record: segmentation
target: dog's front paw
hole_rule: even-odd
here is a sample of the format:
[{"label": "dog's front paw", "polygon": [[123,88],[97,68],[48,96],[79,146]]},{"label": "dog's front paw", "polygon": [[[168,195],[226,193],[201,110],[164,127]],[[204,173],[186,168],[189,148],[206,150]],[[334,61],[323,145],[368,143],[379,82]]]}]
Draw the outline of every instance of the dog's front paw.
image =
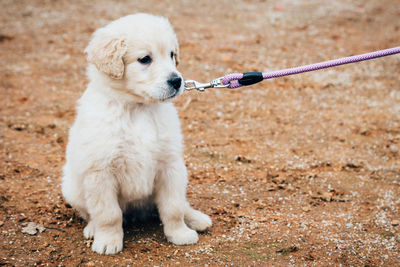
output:
[{"label": "dog's front paw", "polygon": [[198,242],[198,236],[197,232],[187,227],[182,227],[178,229],[173,231],[169,231],[168,233],[165,233],[167,237],[168,241],[176,245],[185,245],[194,244]]},{"label": "dog's front paw", "polygon": [[208,228],[211,227],[212,223],[211,218],[207,215],[197,210],[190,208],[190,210],[189,211],[185,213],[185,223],[192,229],[198,231],[204,231]]},{"label": "dog's front paw", "polygon": [[85,238],[88,239],[92,239],[94,237],[95,231],[94,223],[91,220],[86,227],[85,227],[83,231],[84,235]]},{"label": "dog's front paw", "polygon": [[92,245],[92,250],[100,254],[113,254],[117,253],[121,251],[123,247],[123,235],[114,233],[113,234],[109,234],[101,233],[103,234],[96,233],[93,244]]}]

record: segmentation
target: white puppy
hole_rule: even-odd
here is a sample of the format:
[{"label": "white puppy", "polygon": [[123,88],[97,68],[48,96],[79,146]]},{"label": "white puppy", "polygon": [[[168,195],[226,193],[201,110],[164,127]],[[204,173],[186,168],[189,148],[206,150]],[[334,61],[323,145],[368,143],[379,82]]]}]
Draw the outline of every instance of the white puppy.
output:
[{"label": "white puppy", "polygon": [[153,203],[157,206],[167,239],[176,245],[192,244],[198,241],[197,231],[202,231],[211,226],[211,219],[206,215],[191,208],[186,199],[187,174],[182,154],[183,150],[179,119],[175,108],[169,100],[182,93],[183,85],[181,74],[176,69],[178,58],[178,44],[176,36],[167,19],[147,14],[137,14],[121,18],[96,31],[86,50],[89,65],[87,72],[90,81],[86,90],[78,102],[76,119],[70,131],[62,182],[62,191],[65,198],[88,222],[83,232],[86,238],[94,238],[92,250],[99,253],[112,254],[122,250],[123,242],[122,214],[130,206],[138,206]]}]

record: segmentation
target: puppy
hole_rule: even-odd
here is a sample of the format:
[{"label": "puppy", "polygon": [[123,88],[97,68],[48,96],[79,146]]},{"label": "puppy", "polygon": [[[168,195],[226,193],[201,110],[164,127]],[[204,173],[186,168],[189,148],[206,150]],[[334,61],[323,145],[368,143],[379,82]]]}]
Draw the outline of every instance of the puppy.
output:
[{"label": "puppy", "polygon": [[69,141],[66,152],[66,163],[63,169],[62,192],[65,198],[80,214],[88,223],[83,232],[86,238],[94,238],[92,250],[101,254],[111,254],[121,252],[123,245],[123,231],[122,224],[123,212],[129,208],[152,204],[156,205],[163,225],[163,229],[168,241],[178,245],[193,244],[198,241],[197,231],[203,231],[212,225],[208,216],[190,207],[186,199],[187,173],[183,158],[182,136],[177,112],[170,100],[181,94],[183,90],[182,75],[176,70],[179,54],[177,38],[168,20],[162,17],[145,14],[135,14],[121,18],[96,31],[86,50],[89,65],[87,71],[89,82],[88,87],[78,102],[76,119],[69,133]]}]

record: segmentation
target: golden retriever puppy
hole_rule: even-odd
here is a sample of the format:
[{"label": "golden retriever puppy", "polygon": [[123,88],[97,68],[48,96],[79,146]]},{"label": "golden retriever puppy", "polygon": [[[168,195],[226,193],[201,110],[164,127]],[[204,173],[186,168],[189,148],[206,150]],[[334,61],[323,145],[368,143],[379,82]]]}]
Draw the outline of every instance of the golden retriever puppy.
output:
[{"label": "golden retriever puppy", "polygon": [[91,250],[103,254],[111,254],[121,252],[123,245],[123,231],[122,224],[123,212],[130,207],[136,207],[153,203],[157,207],[166,237],[171,242],[178,245],[191,244],[198,242],[197,231],[202,231],[211,226],[211,219],[206,215],[190,207],[186,199],[187,173],[183,158],[182,136],[177,112],[170,100],[181,94],[183,90],[183,78],[176,68],[179,55],[177,38],[168,20],[164,18],[147,14],[135,14],[121,18],[96,31],[86,50],[89,65],[87,71],[89,82],[88,87],[78,102],[76,119],[70,130],[62,181],[62,192],[65,198],[81,215],[88,223],[84,230],[85,238],[95,238]]}]

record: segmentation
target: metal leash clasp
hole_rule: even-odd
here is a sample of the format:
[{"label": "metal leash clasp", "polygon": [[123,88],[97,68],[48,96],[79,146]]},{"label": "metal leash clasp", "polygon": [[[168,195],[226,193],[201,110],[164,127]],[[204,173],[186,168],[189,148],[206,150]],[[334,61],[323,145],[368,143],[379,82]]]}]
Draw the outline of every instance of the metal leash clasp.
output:
[{"label": "metal leash clasp", "polygon": [[195,89],[200,91],[204,91],[207,88],[225,88],[229,86],[229,84],[225,85],[222,82],[222,78],[224,77],[219,77],[221,78],[217,78],[208,83],[201,83],[194,80],[186,80],[184,83],[185,90],[191,90]]}]

